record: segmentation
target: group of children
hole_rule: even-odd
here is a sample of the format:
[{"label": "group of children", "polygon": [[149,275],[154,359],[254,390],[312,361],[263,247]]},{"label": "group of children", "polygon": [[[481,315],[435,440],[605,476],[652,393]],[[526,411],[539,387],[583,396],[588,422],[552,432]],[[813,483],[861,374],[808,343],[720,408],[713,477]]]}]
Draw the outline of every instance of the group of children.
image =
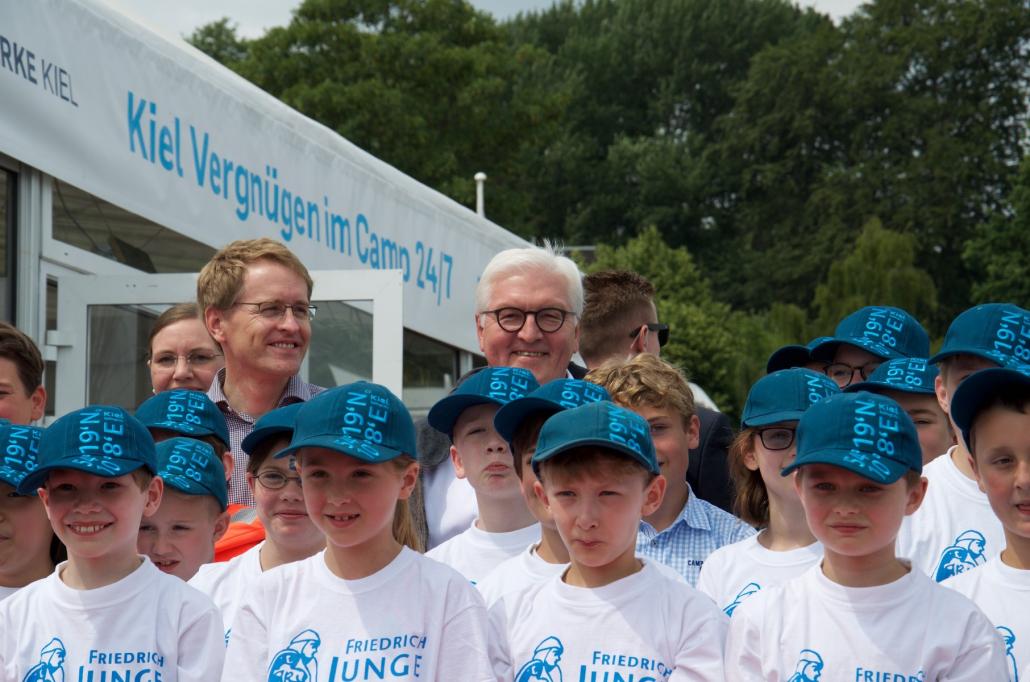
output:
[{"label": "group of children", "polygon": [[866,682],[1030,679],[1030,312],[1010,304],[988,304],[964,312],[950,326],[940,352],[931,357],[927,334],[909,314],[891,307],[866,307],[841,321],[833,336],[779,350],[750,391],[728,460],[736,489],[736,517],[697,499],[686,482],[687,453],[699,437],[692,396],[683,373],[650,354],[602,366],[582,380],[560,379],[540,386],[525,369],[493,367],[473,373],[431,409],[427,421],[450,438],[452,466],[475,490],[479,516],[468,530],[423,554],[406,504],[419,481],[414,422],[404,404],[385,387],[365,382],[348,384],[264,415],[243,444],[263,542],[227,561],[213,562],[215,542],[228,527],[226,481],[233,467],[223,418],[205,395],[184,389],[158,393],[131,415],[117,407],[91,406],[61,417],[46,429],[6,423],[0,430],[0,682],[230,680],[308,681],[381,680],[644,682],[675,680],[852,680]]}]

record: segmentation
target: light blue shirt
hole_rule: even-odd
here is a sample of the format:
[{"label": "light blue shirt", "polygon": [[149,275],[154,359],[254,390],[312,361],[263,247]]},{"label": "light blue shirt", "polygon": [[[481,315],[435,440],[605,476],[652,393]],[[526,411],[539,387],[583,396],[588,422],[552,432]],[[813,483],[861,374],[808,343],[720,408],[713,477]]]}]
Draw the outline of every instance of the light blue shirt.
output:
[{"label": "light blue shirt", "polygon": [[642,520],[638,532],[636,547],[637,555],[653,559],[670,567],[683,576],[690,585],[695,587],[702,564],[709,554],[723,545],[731,544],[755,534],[755,530],[741,520],[704,500],[698,499],[688,487],[688,500],[678,517],[669,527],[660,532],[647,522]]}]

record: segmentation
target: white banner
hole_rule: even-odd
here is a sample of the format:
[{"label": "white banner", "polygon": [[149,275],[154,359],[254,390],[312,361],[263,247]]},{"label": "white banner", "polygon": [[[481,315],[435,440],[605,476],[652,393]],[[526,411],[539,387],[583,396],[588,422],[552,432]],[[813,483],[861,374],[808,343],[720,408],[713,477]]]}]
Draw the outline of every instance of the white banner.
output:
[{"label": "white banner", "polygon": [[6,0],[0,4],[0,151],[125,209],[216,248],[234,239],[267,236],[284,240],[311,269],[402,269],[405,281],[404,326],[467,350],[478,350],[473,327],[473,290],[483,266],[498,250],[527,244],[523,240],[364,152],[330,130],[296,112],[181,41],[174,42],[152,32],[106,6],[80,0]]}]

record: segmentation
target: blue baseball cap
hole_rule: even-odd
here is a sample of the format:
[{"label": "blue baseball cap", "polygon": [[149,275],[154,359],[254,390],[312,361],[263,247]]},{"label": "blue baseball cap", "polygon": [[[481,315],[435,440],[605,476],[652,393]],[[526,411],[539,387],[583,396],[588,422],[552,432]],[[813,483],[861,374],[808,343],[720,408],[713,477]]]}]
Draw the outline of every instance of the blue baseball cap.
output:
[{"label": "blue baseball cap", "polygon": [[510,443],[513,439],[519,427],[528,416],[539,414],[551,414],[601,400],[611,400],[607,390],[599,385],[584,380],[563,378],[551,381],[522,397],[516,399],[501,407],[494,417],[494,427],[498,434]]},{"label": "blue baseball cap", "polygon": [[958,315],[948,328],[942,347],[938,353],[929,359],[931,363],[939,363],[946,358],[960,354],[969,354],[994,362],[1000,366],[1030,363],[1030,311],[1010,303],[990,303],[972,307]]},{"label": "blue baseball cap", "polygon": [[57,469],[72,469],[102,477],[115,478],[143,468],[156,475],[157,467],[154,441],[146,427],[120,406],[93,405],[72,412],[59,418],[43,431],[39,446],[39,465],[23,479],[18,488],[19,494],[26,494],[42,486],[51,471]]},{"label": "blue baseball cap", "polygon": [[896,358],[880,365],[864,381],[847,386],[843,391],[847,392],[868,391],[876,393],[885,390],[890,390],[927,395],[935,395],[935,380],[939,373],[937,367],[925,358]]},{"label": "blue baseball cap", "polygon": [[539,463],[569,450],[584,446],[593,446],[616,451],[632,458],[653,474],[661,473],[651,437],[649,423],[640,416],[609,401],[598,401],[556,413],[543,424],[537,443],[537,449],[531,461],[535,471],[539,471]]},{"label": "blue baseball cap", "polygon": [[812,360],[811,351],[814,347],[833,338],[824,336],[815,338],[805,345],[796,344],[786,345],[773,352],[767,360],[766,373],[771,373],[779,370],[797,367],[803,367]]},{"label": "blue baseball cap", "polygon": [[262,443],[269,438],[281,435],[292,435],[297,415],[304,402],[296,402],[273,410],[265,414],[256,421],[252,430],[241,442],[241,449],[249,455]]},{"label": "blue baseball cap", "polygon": [[1030,365],[1015,365],[1009,368],[994,368],[977,371],[963,380],[955,391],[950,403],[952,420],[962,433],[963,440],[968,445],[970,441],[970,435],[975,418],[985,404],[991,401],[998,392],[1010,387],[1016,388],[1021,387],[1030,391]]},{"label": "blue baseball cap", "polygon": [[800,420],[797,431],[797,452],[794,462],[781,471],[784,476],[806,464],[821,463],[840,467],[882,484],[894,483],[909,470],[922,472],[922,453],[915,426],[903,408],[895,401],[883,395],[866,392],[837,394],[812,405]]},{"label": "blue baseball cap", "polygon": [[228,493],[225,472],[222,462],[209,444],[192,438],[175,437],[156,444],[155,448],[158,466],[158,474],[167,486],[189,495],[210,495],[218,501],[221,511],[226,511],[228,503]]},{"label": "blue baseball cap", "polygon": [[750,388],[743,411],[741,423],[742,427],[753,427],[764,426],[781,422],[799,420],[812,404],[841,392],[836,383],[823,374],[800,367],[776,371],[761,378]]},{"label": "blue baseball cap", "polygon": [[[17,490],[23,479],[30,473],[37,468],[39,461],[39,445],[43,429],[28,425],[15,425],[6,420],[0,420],[0,478],[0,482],[4,482]],[[36,488],[33,489],[21,495],[37,495]]]},{"label": "blue baseball cap", "polygon": [[225,418],[215,403],[203,392],[186,389],[175,389],[157,393],[140,404],[134,415],[148,428],[164,429],[183,435],[196,437],[213,435],[221,440],[226,448],[230,448],[230,438]]},{"label": "blue baseball cap", "polygon": [[305,402],[296,414],[293,436],[289,446],[273,456],[280,458],[307,447],[326,448],[370,462],[388,461],[402,455],[417,456],[415,428],[409,412],[403,402],[382,385],[360,381],[326,391]]},{"label": "blue baseball cap", "polygon": [[460,415],[468,408],[482,404],[494,404],[501,406],[520,398],[537,389],[539,385],[531,372],[523,368],[507,367],[488,367],[471,376],[454,388],[450,394],[435,403],[427,415],[427,421],[435,429],[453,438],[453,429]]},{"label": "blue baseball cap", "polygon": [[922,325],[907,312],[899,308],[887,306],[867,306],[845,317],[837,326],[833,336],[812,348],[812,357],[816,359],[831,362],[838,346],[843,343],[852,345],[868,352],[884,360],[900,357],[929,357],[929,337]]}]

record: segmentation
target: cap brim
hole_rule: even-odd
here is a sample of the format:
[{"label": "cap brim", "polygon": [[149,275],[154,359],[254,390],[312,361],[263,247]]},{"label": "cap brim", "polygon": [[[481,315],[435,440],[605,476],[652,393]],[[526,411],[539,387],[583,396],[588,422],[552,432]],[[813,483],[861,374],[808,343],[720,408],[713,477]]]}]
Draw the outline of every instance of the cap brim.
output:
[{"label": "cap brim", "polygon": [[159,471],[158,475],[161,476],[165,484],[166,489],[173,489],[178,492],[189,495],[198,496],[209,496],[216,500],[220,505],[221,511],[225,511],[228,506],[227,492],[224,498],[208,488],[192,480],[179,475],[171,476],[163,476]]},{"label": "cap brim", "polygon": [[427,415],[427,421],[433,428],[451,437],[455,425],[462,412],[471,407],[483,404],[505,405],[499,401],[479,394],[462,394],[448,396],[440,400],[432,407]]},{"label": "cap brim", "polygon": [[523,397],[501,407],[496,414],[494,420],[494,426],[496,431],[506,442],[511,443],[515,434],[526,418],[533,415],[544,413],[554,414],[563,410],[562,406],[548,399],[535,397]]},{"label": "cap brim", "polygon": [[320,448],[332,450],[371,463],[388,461],[403,455],[416,457],[416,453],[407,453],[364,440],[342,435],[327,435],[313,436],[297,442],[293,442],[287,447],[272,456],[276,459],[296,454],[300,450],[306,448]]},{"label": "cap brim", "polygon": [[980,348],[953,348],[942,351],[929,358],[928,363],[937,364],[946,359],[958,355],[971,355],[997,364],[1003,366],[1009,363],[1010,359],[997,351],[990,351]]},{"label": "cap brim", "polygon": [[213,436],[219,439],[228,446],[228,433],[220,433],[213,429],[206,427],[198,427],[191,425],[178,422],[154,422],[143,424],[147,429],[161,429],[189,436]]},{"label": "cap brim", "polygon": [[789,421],[799,421],[804,414],[804,410],[784,410],[746,418],[741,424],[746,427],[757,427]]},{"label": "cap brim", "polygon": [[265,440],[279,434],[290,433],[294,430],[292,426],[268,426],[259,429],[255,429],[241,441],[241,449],[249,455],[258,446]]},{"label": "cap brim", "polygon": [[852,393],[861,391],[865,391],[880,394],[886,391],[897,391],[907,393],[922,395],[936,395],[933,387],[927,388],[905,384],[894,384],[868,381],[864,381],[844,387],[841,392]]},{"label": "cap brim", "polygon": [[990,368],[973,373],[963,380],[956,389],[950,404],[952,420],[962,433],[963,439],[968,446],[973,421],[983,404],[991,400],[998,390],[1007,386],[1030,386],[1030,368],[1019,370],[1007,368]]},{"label": "cap brim", "polygon": [[859,339],[840,337],[832,337],[811,348],[811,358],[825,362],[832,362],[837,348],[840,344],[848,344],[877,356],[883,360],[888,360],[903,357],[901,354],[881,344],[865,342]]},{"label": "cap brim", "polygon": [[850,450],[821,450],[820,452],[807,455],[804,459],[796,458],[794,462],[781,471],[781,476],[787,476],[802,466],[813,464],[824,464],[839,467],[850,471],[858,475],[882,484],[890,484],[900,479],[910,469],[906,465],[889,458],[880,457],[876,459],[882,466],[882,470],[860,466],[854,458],[854,453]]},{"label": "cap brim", "polygon": [[22,495],[33,493],[44,484],[52,471],[59,469],[70,469],[106,478],[115,478],[132,472],[138,469],[148,467],[145,463],[138,460],[131,460],[107,457],[105,461],[116,463],[117,471],[107,471],[101,472],[80,463],[72,459],[62,460],[38,467],[26,476],[18,486],[18,493]]},{"label": "cap brim", "polygon": [[23,496],[36,496],[38,491],[34,488],[31,492],[22,493],[19,489],[21,481],[24,479],[20,472],[14,474],[8,466],[0,467],[0,482],[10,486],[15,489],[16,494]]},{"label": "cap brim", "polygon": [[532,458],[532,465],[536,472],[539,464],[552,458],[562,453],[576,448],[593,446],[616,451],[629,456],[650,472],[656,474],[660,473],[660,469],[655,464],[655,468],[638,452],[627,446],[617,442],[601,438],[583,438],[563,442],[543,451],[537,451]]},{"label": "cap brim", "polygon": [[779,370],[797,367],[804,367],[807,363],[811,361],[811,355],[808,348],[802,345],[787,345],[773,352],[767,360],[766,373],[772,373]]}]

